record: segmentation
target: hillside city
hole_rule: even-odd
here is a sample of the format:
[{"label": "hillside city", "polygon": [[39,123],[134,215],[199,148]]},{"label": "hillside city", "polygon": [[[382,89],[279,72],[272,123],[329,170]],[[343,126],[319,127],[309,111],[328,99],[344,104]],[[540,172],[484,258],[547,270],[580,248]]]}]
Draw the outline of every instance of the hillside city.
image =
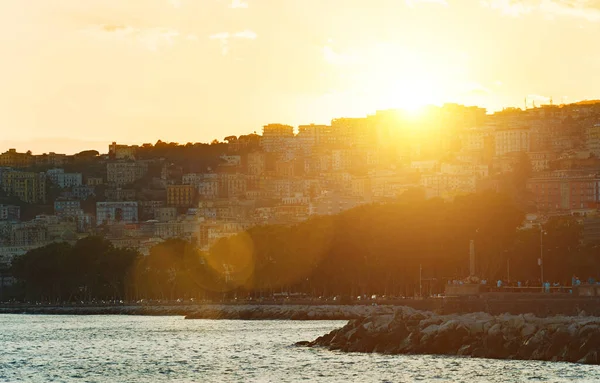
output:
[{"label": "hillside city", "polygon": [[0,155],[0,262],[8,266],[14,257],[53,242],[74,242],[86,236],[102,235],[116,247],[136,249],[146,256],[152,247],[170,238],[183,238],[205,252],[218,241],[257,226],[274,224],[293,225],[314,216],[333,215],[366,204],[387,203],[410,191],[417,191],[426,197],[450,200],[457,196],[489,190],[510,194],[528,216],[522,227],[541,225],[552,216],[573,216],[583,227],[582,241],[587,244],[600,243],[600,101],[560,105],[546,105],[524,109],[510,108],[489,115],[483,108],[449,104],[440,107],[430,106],[418,112],[391,110],[380,111],[362,118],[336,118],[328,125],[301,125],[267,124],[261,133],[226,137],[208,144],[196,143],[181,144],[161,142],[129,146],[112,142],[106,154],[91,150],[72,155],[54,153],[34,154],[10,149]]}]

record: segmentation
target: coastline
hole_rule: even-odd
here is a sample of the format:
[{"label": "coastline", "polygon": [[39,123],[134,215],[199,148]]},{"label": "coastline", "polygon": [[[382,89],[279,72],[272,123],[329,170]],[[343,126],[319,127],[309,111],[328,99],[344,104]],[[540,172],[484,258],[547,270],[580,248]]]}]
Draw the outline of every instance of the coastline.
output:
[{"label": "coastline", "polygon": [[562,295],[548,295],[504,294],[473,297],[452,297],[425,299],[410,299],[355,302],[345,304],[315,300],[261,301],[214,303],[180,303],[170,302],[166,303],[122,304],[82,304],[54,305],[8,304],[0,305],[0,314],[79,315],[131,315],[154,316],[183,316],[187,319],[305,320],[350,320],[380,314],[392,314],[406,307],[417,310],[433,312],[441,315],[474,313],[481,312],[496,315],[507,313],[515,315],[524,314],[532,314],[538,317],[550,317],[558,315],[569,316],[587,315],[600,317],[600,297],[574,297]]},{"label": "coastline", "polygon": [[340,305],[312,305],[290,304],[255,305],[249,304],[199,304],[197,305],[134,305],[112,306],[36,306],[0,307],[0,314],[53,315],[130,315],[153,316],[183,316],[187,319],[228,319],[251,320],[351,320],[371,315],[388,314],[394,312],[394,306]]}]

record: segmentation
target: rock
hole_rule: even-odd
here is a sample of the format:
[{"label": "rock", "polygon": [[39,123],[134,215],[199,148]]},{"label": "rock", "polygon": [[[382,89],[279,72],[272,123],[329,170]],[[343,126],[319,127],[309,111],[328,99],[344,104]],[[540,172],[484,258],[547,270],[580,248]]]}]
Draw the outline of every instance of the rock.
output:
[{"label": "rock", "polygon": [[598,351],[594,350],[595,351],[590,351],[582,358],[577,361],[578,363],[587,364],[599,364],[598,353]]},{"label": "rock", "polygon": [[502,327],[500,323],[496,323],[487,331],[487,335],[488,337],[490,336],[494,337],[500,335],[502,335]]},{"label": "rock", "polygon": [[471,344],[468,344],[461,346],[457,352],[456,355],[460,356],[464,356],[471,355],[473,351],[473,347]]},{"label": "rock", "polygon": [[425,336],[426,335],[430,335],[434,334],[439,330],[440,326],[436,324],[432,324],[428,326],[421,331],[421,334]]},{"label": "rock", "polygon": [[470,335],[474,335],[483,334],[485,330],[484,331],[484,326],[486,322],[479,320],[477,321],[464,323],[464,325],[469,331]]},{"label": "rock", "polygon": [[579,337],[582,338],[586,337],[591,334],[595,332],[599,332],[600,326],[599,326],[595,324],[587,324],[585,325],[579,329],[578,334]]},{"label": "rock", "polygon": [[351,352],[375,352],[389,354],[410,354],[414,353],[456,355],[478,357],[510,359],[566,361],[585,363],[598,364],[598,346],[600,342],[600,322],[597,318],[559,317],[541,319],[531,315],[515,315],[505,314],[495,317],[485,314],[450,315],[445,316],[399,309],[395,310],[385,309],[377,309],[375,314],[357,320],[349,321],[345,326],[309,343],[298,343],[298,345],[318,345],[327,347],[332,350],[339,350]]},{"label": "rock", "polygon": [[422,329],[428,328],[429,326],[434,325],[440,325],[440,324],[445,321],[440,317],[430,317],[432,318],[427,318],[420,321],[419,326]]},{"label": "rock", "polygon": [[532,335],[536,332],[536,327],[534,324],[530,323],[527,323],[522,329],[520,333],[522,335],[520,336],[524,338],[528,337]]}]

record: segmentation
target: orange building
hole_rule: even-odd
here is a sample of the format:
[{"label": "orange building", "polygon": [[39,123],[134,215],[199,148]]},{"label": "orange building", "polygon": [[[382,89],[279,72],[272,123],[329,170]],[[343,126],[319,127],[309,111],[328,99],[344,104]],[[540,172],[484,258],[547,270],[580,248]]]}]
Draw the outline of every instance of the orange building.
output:
[{"label": "orange building", "polygon": [[193,207],[196,201],[197,191],[193,185],[168,185],[167,188],[167,205],[173,207]]}]

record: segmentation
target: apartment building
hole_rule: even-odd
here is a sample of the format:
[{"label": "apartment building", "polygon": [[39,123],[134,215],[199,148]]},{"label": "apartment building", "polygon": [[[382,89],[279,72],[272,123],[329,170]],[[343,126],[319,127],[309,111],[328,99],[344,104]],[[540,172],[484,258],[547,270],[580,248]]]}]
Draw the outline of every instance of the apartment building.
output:
[{"label": "apartment building", "polygon": [[19,206],[11,205],[0,205],[0,221],[18,221],[20,218],[20,208]]},{"label": "apartment building", "polygon": [[67,188],[75,186],[80,186],[83,184],[82,180],[83,178],[81,173],[65,173],[64,169],[58,168],[54,168],[56,169],[51,169],[46,172],[48,179],[54,184],[61,188]]},{"label": "apartment building", "polygon": [[138,202],[96,202],[96,225],[116,223],[120,222],[127,223],[136,223],[138,220]]},{"label": "apartment building", "polygon": [[257,152],[252,152],[247,155],[247,175],[253,175],[260,176],[264,174],[266,170],[266,156],[264,152],[260,152],[256,151]]},{"label": "apartment building", "polygon": [[46,199],[46,177],[45,173],[24,172],[18,171],[4,171],[2,174],[2,189],[9,195],[15,196],[27,203],[45,203]]},{"label": "apartment building", "polygon": [[291,125],[277,124],[268,124],[263,127],[263,132],[261,140],[261,145],[262,149],[266,152],[275,152],[280,151],[286,148],[288,141],[294,138],[294,129]]},{"label": "apartment building", "polygon": [[10,149],[0,155],[0,167],[6,167],[21,168],[28,167],[34,164],[35,160],[33,156],[29,150],[27,153],[19,153],[14,149]]},{"label": "apartment building", "polygon": [[135,181],[144,177],[147,172],[148,168],[147,164],[142,162],[109,162],[107,165],[107,183],[118,186],[122,186],[134,183]]},{"label": "apartment building", "polygon": [[191,185],[168,185],[167,188],[167,205],[173,207],[193,207],[196,201],[197,191],[195,187]]},{"label": "apartment building", "polygon": [[530,128],[514,128],[506,129],[496,129],[495,136],[495,156],[502,156],[509,153],[516,152],[530,152]]},{"label": "apartment building", "polygon": [[539,211],[548,211],[571,210],[587,208],[597,208],[600,203],[600,176],[596,175],[583,176],[581,175],[570,175],[559,172],[532,178],[527,181],[527,189],[532,193],[533,199]]},{"label": "apartment building", "polygon": [[57,216],[67,216],[72,217],[84,214],[81,208],[81,204],[79,200],[56,200],[54,203],[54,211]]}]

